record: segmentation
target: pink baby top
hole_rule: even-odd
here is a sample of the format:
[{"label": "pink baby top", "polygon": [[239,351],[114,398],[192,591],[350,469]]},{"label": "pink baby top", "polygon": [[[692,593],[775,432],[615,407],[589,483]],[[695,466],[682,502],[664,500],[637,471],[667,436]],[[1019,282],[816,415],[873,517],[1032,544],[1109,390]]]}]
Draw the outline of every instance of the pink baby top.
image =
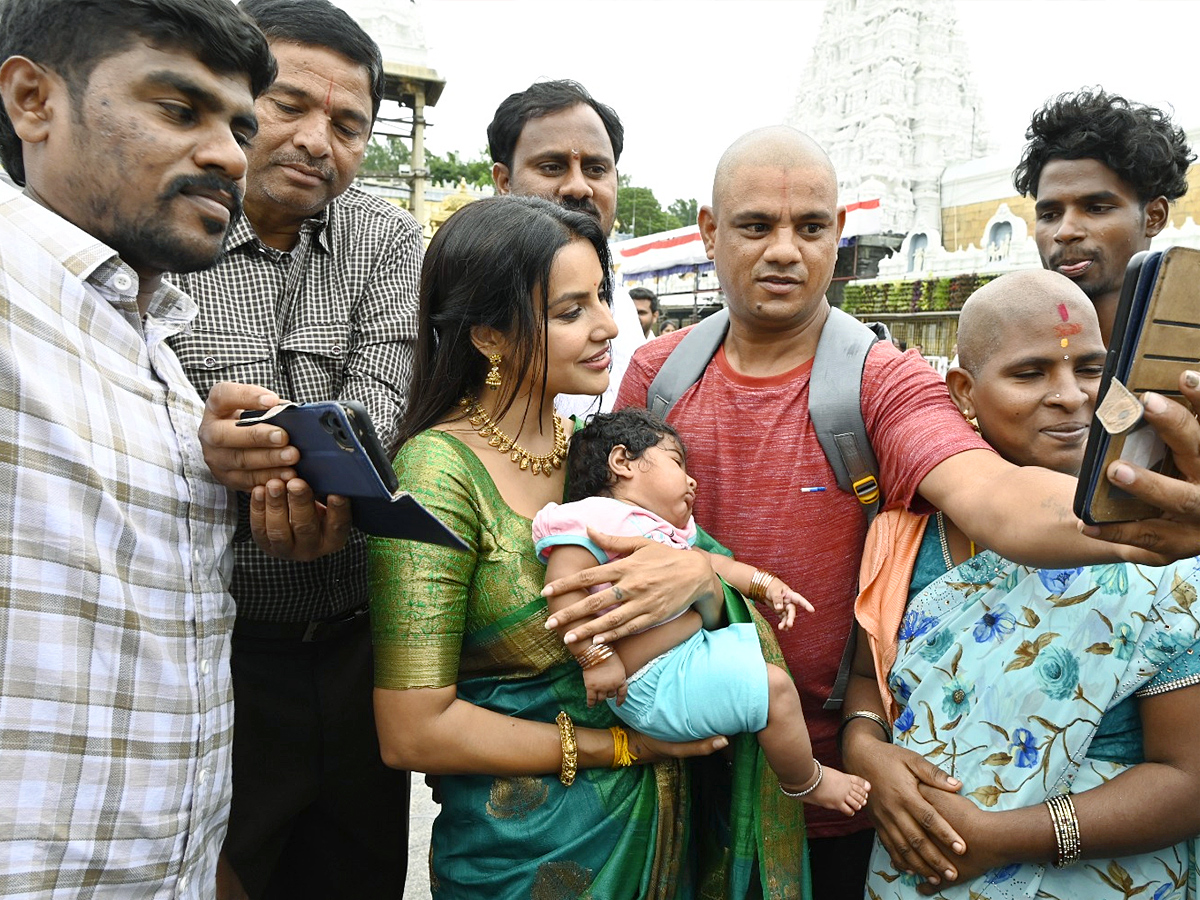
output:
[{"label": "pink baby top", "polygon": [[682,549],[689,549],[696,541],[696,528],[694,520],[690,516],[686,528],[677,528],[656,514],[645,509],[610,497],[596,496],[563,504],[549,503],[533,519],[533,538],[540,559],[544,562],[548,559],[550,547],[566,544],[583,546],[593,553],[600,565],[615,558],[586,537],[588,528],[607,534],[622,536],[641,536]]}]

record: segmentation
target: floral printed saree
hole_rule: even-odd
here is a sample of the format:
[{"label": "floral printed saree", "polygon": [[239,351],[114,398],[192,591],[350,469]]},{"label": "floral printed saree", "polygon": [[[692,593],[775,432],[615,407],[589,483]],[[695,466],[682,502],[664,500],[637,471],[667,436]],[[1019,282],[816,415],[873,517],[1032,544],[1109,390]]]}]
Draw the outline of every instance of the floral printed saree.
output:
[{"label": "floral printed saree", "polygon": [[[936,579],[910,602],[900,627],[898,653],[887,682],[900,711],[893,727],[894,739],[965,782],[961,791],[983,809],[1002,810],[1034,805],[1061,791],[1078,793],[1100,785],[1140,761],[1140,730],[1132,698],[1200,684],[1197,607],[1200,560],[1188,559],[1160,569],[1121,563],[1063,570],[1037,570],[1021,567],[986,550]],[[1118,859],[1086,859],[1068,869],[1019,864],[991,870],[971,883],[945,888],[936,896],[974,900],[1144,898],[1148,900],[1197,899],[1196,839],[1152,852]],[[917,898],[918,878],[897,873],[877,839],[866,889],[869,898]],[[1114,753],[1121,743],[1102,740],[1106,722],[1131,721],[1136,738]]]}]

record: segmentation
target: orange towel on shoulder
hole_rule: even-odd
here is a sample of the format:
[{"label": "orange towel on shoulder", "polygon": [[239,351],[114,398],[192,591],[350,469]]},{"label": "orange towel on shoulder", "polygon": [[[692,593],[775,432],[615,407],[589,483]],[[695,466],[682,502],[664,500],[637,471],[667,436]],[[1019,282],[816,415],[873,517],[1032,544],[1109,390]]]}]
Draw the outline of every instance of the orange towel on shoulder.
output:
[{"label": "orange towel on shoulder", "polygon": [[929,517],[915,514],[902,509],[891,509],[876,516],[866,536],[859,578],[860,591],[855,604],[855,618],[867,633],[882,701],[890,722],[894,722],[900,711],[887,685],[888,676],[897,656],[899,629],[906,609],[909,589],[917,555]]}]

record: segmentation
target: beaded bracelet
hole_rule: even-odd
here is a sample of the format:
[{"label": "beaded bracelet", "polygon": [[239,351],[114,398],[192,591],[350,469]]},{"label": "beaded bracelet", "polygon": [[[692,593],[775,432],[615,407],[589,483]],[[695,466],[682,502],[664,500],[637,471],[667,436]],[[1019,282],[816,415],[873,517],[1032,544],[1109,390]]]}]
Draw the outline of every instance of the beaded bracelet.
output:
[{"label": "beaded bracelet", "polygon": [[814,762],[816,770],[816,774],[815,778],[809,786],[799,791],[793,792],[786,789],[781,782],[780,789],[783,794],[791,798],[802,798],[812,793],[821,783],[823,776],[823,768],[820,762],[814,758]]},{"label": "beaded bracelet", "polygon": [[1053,863],[1055,868],[1065,868],[1079,861],[1081,857],[1081,850],[1079,824],[1072,798],[1069,794],[1060,794],[1048,798],[1045,804],[1048,808],[1055,836],[1057,856]]},{"label": "beaded bracelet", "polygon": [[571,787],[576,777],[578,761],[578,749],[573,722],[566,711],[560,711],[556,718],[557,723],[560,733],[560,739],[562,751],[562,760],[559,780],[566,787]]}]

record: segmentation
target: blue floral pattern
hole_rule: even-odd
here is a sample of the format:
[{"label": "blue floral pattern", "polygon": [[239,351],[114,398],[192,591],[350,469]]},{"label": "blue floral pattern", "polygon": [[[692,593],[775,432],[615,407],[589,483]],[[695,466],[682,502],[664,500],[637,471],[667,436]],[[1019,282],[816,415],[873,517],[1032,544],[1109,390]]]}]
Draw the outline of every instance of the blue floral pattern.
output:
[{"label": "blue floral pattern", "polygon": [[[1078,793],[1104,783],[1128,768],[1127,764],[1089,759],[1086,752],[1104,714],[1186,654],[1200,640],[1200,624],[1192,613],[1200,571],[1191,559],[1160,569],[1121,564],[1057,570],[1034,570],[1014,565],[987,550],[937,580],[913,600],[904,618],[898,655],[887,682],[902,711],[893,728],[894,740],[963,780],[962,793],[984,809],[1003,810],[1039,804],[1052,792],[1068,789]],[[998,900],[1053,898],[1198,900],[1194,867],[1200,845],[1186,842],[1159,851],[1116,859],[1087,860],[1068,869],[1016,864],[993,869],[968,884],[944,887],[935,897]],[[868,878],[868,900],[917,900],[919,883],[895,871],[877,840]]]}]

